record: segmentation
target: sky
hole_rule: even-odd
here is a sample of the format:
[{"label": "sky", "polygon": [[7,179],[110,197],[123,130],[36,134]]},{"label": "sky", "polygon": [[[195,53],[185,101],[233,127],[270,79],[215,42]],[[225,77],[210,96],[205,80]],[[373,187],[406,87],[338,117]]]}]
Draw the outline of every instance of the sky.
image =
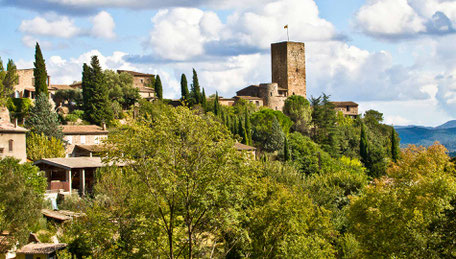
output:
[{"label": "sky", "polygon": [[0,40],[0,56],[4,62],[12,58],[19,68],[33,68],[35,41],[41,45],[52,84],[67,84],[81,80],[82,63],[88,63],[93,55],[98,55],[103,69],[125,69],[148,73],[159,74],[163,83],[165,98],[180,98],[180,74],[185,73],[191,82],[192,67],[198,72],[200,84],[208,95],[218,92],[223,97],[233,97],[237,90],[252,84],[271,82],[270,43],[288,40],[284,25],[288,24],[290,40],[306,43],[307,91],[308,97],[329,94],[334,101],[354,101],[360,104],[360,112],[372,109],[382,112],[386,123],[397,125],[414,125],[437,126],[456,117],[456,0],[219,0],[0,0],[0,25],[2,29]]}]

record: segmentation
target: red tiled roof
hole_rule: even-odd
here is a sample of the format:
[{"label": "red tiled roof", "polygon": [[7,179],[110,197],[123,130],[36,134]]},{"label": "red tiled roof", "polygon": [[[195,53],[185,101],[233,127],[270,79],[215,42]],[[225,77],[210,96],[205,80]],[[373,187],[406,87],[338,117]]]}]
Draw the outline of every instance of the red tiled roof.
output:
[{"label": "red tiled roof", "polygon": [[235,143],[234,147],[238,150],[241,151],[241,150],[250,151],[256,150],[256,148],[251,146],[246,145],[241,143]]},{"label": "red tiled roof", "polygon": [[332,103],[337,107],[343,107],[348,106],[353,107],[357,107],[358,105],[357,103],[350,101],[344,101],[342,102],[330,102]]},{"label": "red tiled roof", "polygon": [[31,243],[27,245],[16,251],[16,253],[23,254],[50,254],[66,247],[68,245],[64,243],[55,244],[53,243]]},{"label": "red tiled roof", "polygon": [[79,134],[108,134],[108,131],[103,129],[102,127],[95,125],[62,125],[62,131],[64,135]]}]

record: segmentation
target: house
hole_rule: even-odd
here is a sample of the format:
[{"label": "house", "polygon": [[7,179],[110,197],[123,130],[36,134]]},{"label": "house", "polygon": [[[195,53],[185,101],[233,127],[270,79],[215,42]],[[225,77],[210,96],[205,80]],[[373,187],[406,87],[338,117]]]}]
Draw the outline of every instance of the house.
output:
[{"label": "house", "polygon": [[67,247],[67,244],[63,243],[53,244],[55,243],[31,243],[24,246],[18,250],[16,252],[16,258],[19,259],[53,259],[57,258],[56,255],[57,252]]},{"label": "house", "polygon": [[153,80],[155,76],[156,75],[143,73],[133,71],[123,70],[117,70],[117,73],[121,74],[122,73],[127,73],[133,76],[133,85],[134,87],[139,89],[139,93],[142,98],[149,99],[149,100],[154,98],[155,97],[155,93],[154,89],[150,87],[151,80]]},{"label": "house", "polygon": [[[67,158],[48,158],[37,161],[33,164],[40,168],[40,170],[45,172],[48,184],[47,191],[49,193],[56,193],[71,194],[75,192],[83,195],[88,192],[91,193],[95,179],[95,171],[98,169],[109,165],[104,163],[100,157],[69,157]],[[122,164],[118,166],[124,166]]]},{"label": "house", "polygon": [[[34,69],[32,68],[30,69],[18,69],[17,71],[18,77],[18,81],[17,85],[14,86],[14,92],[13,97],[16,98],[28,98],[32,99],[32,100],[36,98],[35,93],[35,86]],[[50,76],[48,76],[47,81],[48,88],[50,85]]]},{"label": "house", "polygon": [[95,125],[62,125],[62,132],[64,136],[64,141],[68,142],[67,143],[66,150],[67,157],[86,156],[90,156],[94,153],[99,151],[94,151],[94,145],[98,145],[102,143],[102,140],[107,138],[108,132],[105,125],[102,127]]},{"label": "house", "polygon": [[26,135],[27,129],[17,126],[17,120],[14,124],[10,122],[9,112],[7,108],[1,106],[0,111],[0,158],[9,157],[13,157],[20,160],[21,163],[26,162]]},{"label": "house", "polygon": [[236,142],[234,146],[234,148],[238,151],[242,152],[246,152],[251,155],[254,160],[257,156],[256,151],[257,149],[254,147],[250,146],[240,143]]},{"label": "house", "polygon": [[330,103],[334,104],[335,108],[336,111],[340,111],[342,112],[344,116],[355,118],[359,115],[358,110],[358,104],[354,102],[350,101],[345,101],[347,102],[332,102]]}]

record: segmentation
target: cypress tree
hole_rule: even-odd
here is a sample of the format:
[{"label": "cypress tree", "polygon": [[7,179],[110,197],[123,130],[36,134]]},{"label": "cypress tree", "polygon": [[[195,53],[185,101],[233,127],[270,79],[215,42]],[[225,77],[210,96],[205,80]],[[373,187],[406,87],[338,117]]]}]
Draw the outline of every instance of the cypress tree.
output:
[{"label": "cypress tree", "polygon": [[202,96],[202,107],[204,111],[207,111],[207,101],[205,91],[203,87]]},{"label": "cypress tree", "polygon": [[251,145],[252,143],[252,132],[250,122],[248,111],[246,106],[245,110],[244,115],[245,122],[244,122],[246,134],[247,140],[247,145]]},{"label": "cypress tree", "polygon": [[104,78],[104,74],[102,70],[97,56],[92,56],[91,63],[90,67],[85,64],[83,66],[82,87],[84,107],[84,113],[86,117],[86,120],[92,123],[100,125],[104,122],[109,124],[113,118],[113,112],[111,107],[111,103],[109,99],[108,92],[108,88],[105,82]]},{"label": "cypress tree", "polygon": [[183,75],[182,73],[181,78],[181,99],[184,100],[189,100],[189,93],[187,79],[184,73]]},{"label": "cypress tree", "polygon": [[47,97],[48,95],[48,87],[47,83],[48,77],[45,64],[45,61],[42,54],[40,47],[38,43],[36,43],[35,54],[34,70],[35,86],[35,94],[37,97],[40,93],[44,93]]},{"label": "cypress tree", "polygon": [[0,59],[0,91],[1,91],[0,93],[2,97],[2,105],[5,105],[8,97],[5,93],[4,84],[3,82],[5,78],[7,73],[4,69],[3,62],[1,58]]},{"label": "cypress tree", "polygon": [[396,163],[399,157],[399,144],[397,140],[396,133],[396,132],[393,126],[392,128],[391,141],[391,156],[393,161]]},{"label": "cypress tree", "polygon": [[161,80],[159,76],[160,75],[157,75],[155,80],[155,84],[154,88],[155,88],[156,97],[160,100],[164,99],[163,98],[163,90]]},{"label": "cypress tree", "polygon": [[194,104],[199,104],[202,102],[201,97],[201,92],[198,77],[195,69],[193,69],[193,78],[191,90],[191,97],[194,101]]},{"label": "cypress tree", "polygon": [[291,154],[289,148],[288,140],[286,136],[284,138],[284,161],[288,161],[291,160]]},{"label": "cypress tree", "polygon": [[0,72],[0,82],[1,80],[0,85],[2,86],[1,90],[2,92],[1,93],[2,105],[6,104],[7,99],[13,94],[14,90],[14,86],[18,83],[19,77],[18,77],[16,65],[14,63],[10,58],[7,64],[7,71],[4,71],[3,64],[0,64],[1,65]]},{"label": "cypress tree", "polygon": [[220,108],[218,100],[219,100],[218,93],[217,91],[214,99],[214,114],[217,116],[219,116],[220,112]]},{"label": "cypress tree", "polygon": [[369,158],[368,149],[368,143],[366,133],[365,125],[363,123],[361,126],[360,145],[360,153],[361,161],[367,166]]},{"label": "cypress tree", "polygon": [[249,144],[246,142],[248,141],[246,131],[241,119],[239,119],[238,126],[238,132],[241,138],[242,138],[241,143],[243,144],[247,144],[245,145]]}]

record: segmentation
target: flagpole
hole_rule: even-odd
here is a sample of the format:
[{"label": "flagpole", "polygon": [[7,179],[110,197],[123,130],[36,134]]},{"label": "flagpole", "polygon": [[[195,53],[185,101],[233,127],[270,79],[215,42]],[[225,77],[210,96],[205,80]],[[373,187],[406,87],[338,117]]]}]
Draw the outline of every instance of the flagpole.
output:
[{"label": "flagpole", "polygon": [[284,29],[288,30],[287,31],[287,38],[289,42],[289,37],[288,24],[284,26]]}]

